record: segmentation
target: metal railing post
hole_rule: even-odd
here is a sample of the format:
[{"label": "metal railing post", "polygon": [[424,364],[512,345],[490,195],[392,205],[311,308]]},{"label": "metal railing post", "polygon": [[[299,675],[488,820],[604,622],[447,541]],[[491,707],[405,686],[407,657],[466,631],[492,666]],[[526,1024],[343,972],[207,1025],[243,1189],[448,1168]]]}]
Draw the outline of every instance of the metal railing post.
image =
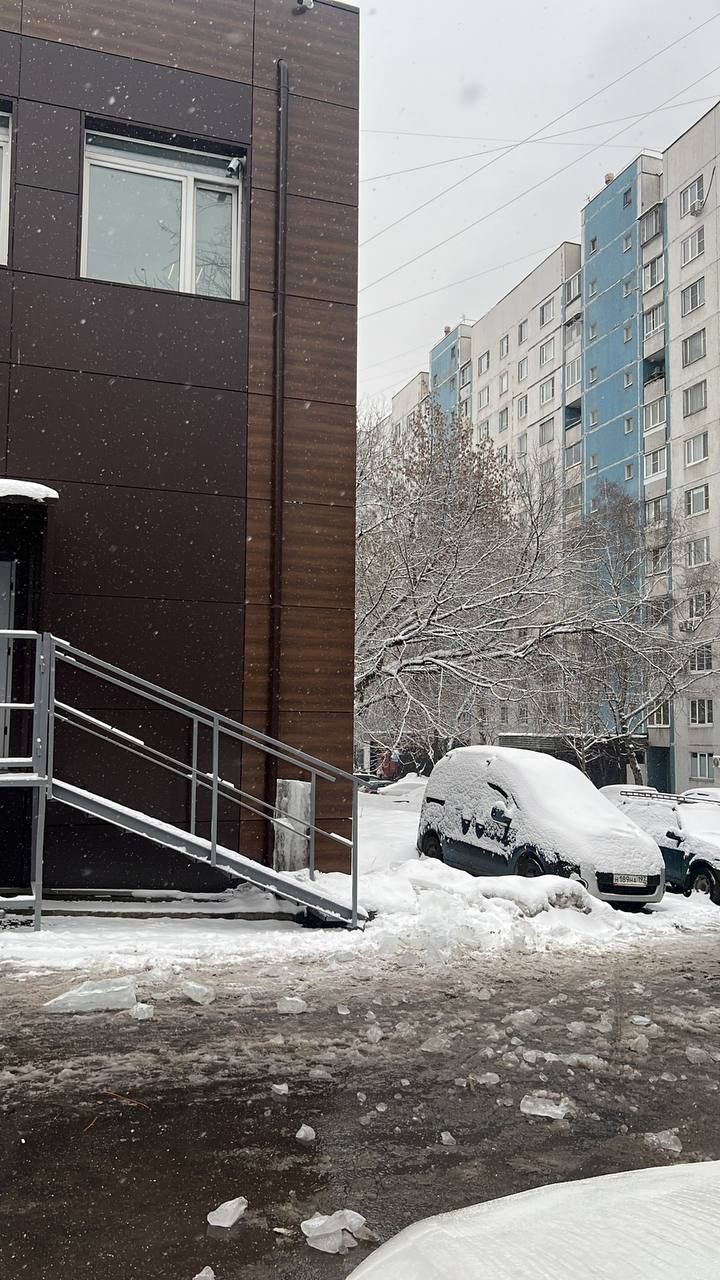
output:
[{"label": "metal railing post", "polygon": [[358,806],[359,784],[353,779],[352,820],[351,879],[352,883],[351,893],[352,921],[352,927],[357,929],[358,903]]},{"label": "metal railing post", "polygon": [[43,873],[44,859],[44,843],[46,808],[50,782],[49,770],[50,702],[52,685],[51,668],[53,654],[51,639],[46,633],[36,639],[33,728],[33,772],[45,779],[36,789],[34,802],[33,847],[33,865],[32,878],[34,901],[33,921],[35,930],[40,930],[42,926]]},{"label": "metal railing post", "polygon": [[314,880],[315,876],[316,836],[315,824],[316,818],[316,793],[317,777],[314,771],[311,771],[311,778],[310,807],[308,842],[308,857],[310,878]]},{"label": "metal railing post", "polygon": [[191,797],[190,830],[193,835],[196,833],[197,809],[197,770],[198,748],[198,721],[196,717],[193,717],[192,760]]},{"label": "metal railing post", "polygon": [[217,859],[218,797],[219,763],[219,715],[213,714],[212,759],[212,798],[211,821],[211,865],[215,868]]}]

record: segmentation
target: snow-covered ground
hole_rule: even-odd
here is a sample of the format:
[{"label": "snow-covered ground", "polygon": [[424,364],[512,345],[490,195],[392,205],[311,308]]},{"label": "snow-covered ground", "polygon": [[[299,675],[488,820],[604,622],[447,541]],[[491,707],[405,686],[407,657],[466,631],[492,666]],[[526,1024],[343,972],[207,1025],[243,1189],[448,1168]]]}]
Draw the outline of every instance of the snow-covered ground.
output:
[{"label": "snow-covered ground", "polygon": [[[501,949],[524,952],[579,948],[586,950],[637,945],[682,933],[720,933],[720,909],[699,898],[688,900],[668,893],[662,903],[641,914],[622,913],[590,897],[579,884],[550,876],[531,881],[514,877],[477,878],[416,855],[415,840],[424,780],[406,780],[377,794],[360,795],[360,902],[377,915],[362,934],[339,929],[309,930],[290,920],[177,919],[165,904],[155,904],[150,919],[47,916],[41,935],[24,928],[0,930],[0,965],[34,971],[75,970],[90,973],[142,970],[169,963],[182,969],[235,965],[240,957],[301,962],[320,956],[338,964],[359,959],[410,967],[442,964],[448,957]],[[336,874],[319,877],[336,896],[349,896],[349,877]]]}]

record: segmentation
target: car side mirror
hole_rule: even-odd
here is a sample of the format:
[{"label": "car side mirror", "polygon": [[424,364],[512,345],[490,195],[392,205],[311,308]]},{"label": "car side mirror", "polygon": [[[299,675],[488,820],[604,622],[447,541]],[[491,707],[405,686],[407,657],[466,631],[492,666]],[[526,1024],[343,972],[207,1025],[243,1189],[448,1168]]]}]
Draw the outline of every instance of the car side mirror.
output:
[{"label": "car side mirror", "polygon": [[666,833],[666,837],[678,843],[682,843],[684,838],[681,833],[676,830],[670,829]]},{"label": "car side mirror", "polygon": [[491,811],[491,815],[494,821],[505,823],[510,823],[510,817],[506,809],[503,805],[494,805]]}]

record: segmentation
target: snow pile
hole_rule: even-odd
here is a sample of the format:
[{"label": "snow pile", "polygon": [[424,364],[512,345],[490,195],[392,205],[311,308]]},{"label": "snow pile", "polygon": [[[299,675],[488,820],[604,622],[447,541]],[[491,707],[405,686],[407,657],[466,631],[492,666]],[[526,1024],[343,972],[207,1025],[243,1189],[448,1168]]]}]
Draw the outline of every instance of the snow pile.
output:
[{"label": "snow pile", "polygon": [[88,981],[50,1000],[43,1006],[51,1013],[66,1013],[73,1014],[134,1009],[136,1005],[136,985],[133,979],[127,977]]},{"label": "snow pile", "polygon": [[59,496],[57,491],[40,483],[23,480],[18,480],[2,477],[0,481],[0,499],[11,497],[17,497],[39,502],[52,501],[57,500]]},{"label": "snow pile", "polygon": [[536,1280],[540,1274],[559,1280],[572,1280],[592,1276],[594,1280],[658,1280],[658,1276],[716,1280],[718,1273],[718,1234],[720,1230],[720,1161],[635,1171],[544,1187],[428,1219],[406,1229],[361,1264],[353,1274],[357,1280],[515,1280]]}]

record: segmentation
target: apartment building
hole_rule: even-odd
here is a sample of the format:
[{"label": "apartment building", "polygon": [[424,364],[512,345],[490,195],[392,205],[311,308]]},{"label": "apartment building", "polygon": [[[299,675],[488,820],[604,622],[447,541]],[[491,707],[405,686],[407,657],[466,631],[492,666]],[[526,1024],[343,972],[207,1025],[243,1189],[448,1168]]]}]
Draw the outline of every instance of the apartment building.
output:
[{"label": "apartment building", "polygon": [[434,405],[449,419],[460,414],[472,418],[472,382],[470,366],[471,348],[471,325],[465,321],[453,327],[446,326],[441,340],[432,347],[430,354],[430,382]]}]

